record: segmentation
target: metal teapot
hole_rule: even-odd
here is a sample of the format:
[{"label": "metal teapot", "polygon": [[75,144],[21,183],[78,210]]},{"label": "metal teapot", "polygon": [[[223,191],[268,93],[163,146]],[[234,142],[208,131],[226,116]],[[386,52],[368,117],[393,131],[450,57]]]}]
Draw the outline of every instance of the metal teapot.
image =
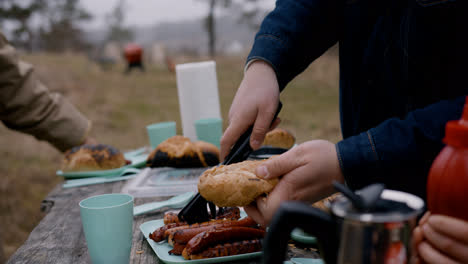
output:
[{"label": "metal teapot", "polygon": [[282,204],[273,218],[265,239],[263,259],[264,264],[283,264],[287,245],[291,231],[297,227],[312,235],[316,236],[322,256],[327,264],[363,263],[408,263],[411,252],[411,239],[412,231],[417,223],[417,217],[422,213],[424,206],[423,200],[411,194],[393,190],[384,190],[384,186],[380,184],[374,184],[354,193],[342,185],[334,184],[346,196],[341,196],[331,204],[331,214],[303,203],[297,202],[286,202]]}]

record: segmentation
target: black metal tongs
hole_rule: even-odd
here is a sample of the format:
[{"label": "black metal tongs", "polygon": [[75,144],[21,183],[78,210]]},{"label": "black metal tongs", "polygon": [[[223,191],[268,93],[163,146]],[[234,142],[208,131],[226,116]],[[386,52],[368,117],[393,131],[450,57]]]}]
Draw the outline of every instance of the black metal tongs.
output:
[{"label": "black metal tongs", "polygon": [[[192,199],[178,214],[178,218],[190,224],[192,223],[199,222],[207,221],[211,218],[215,218],[216,214],[216,206],[211,202],[209,202],[198,193]],[[250,126],[247,131],[243,133],[232,148],[230,152],[221,165],[227,165],[243,161],[247,159],[253,150],[250,145],[250,137],[254,126]],[[272,122],[273,123],[277,117],[282,107],[282,103],[279,101],[278,107]],[[210,209],[210,212],[208,212],[207,203]]]}]

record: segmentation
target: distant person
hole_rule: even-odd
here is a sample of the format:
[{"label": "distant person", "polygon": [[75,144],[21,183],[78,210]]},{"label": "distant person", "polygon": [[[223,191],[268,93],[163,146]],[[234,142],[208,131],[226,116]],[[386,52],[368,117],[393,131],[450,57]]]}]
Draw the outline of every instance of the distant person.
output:
[{"label": "distant person", "polygon": [[143,50],[141,46],[137,44],[128,44],[124,49],[124,55],[127,62],[127,68],[125,72],[125,73],[129,73],[133,68],[138,68],[143,72],[145,71],[142,58],[143,52]]},{"label": "distant person", "polygon": [[166,66],[169,71],[169,72],[174,73],[175,71],[175,63],[171,56],[165,56],[165,60]]},{"label": "distant person", "polygon": [[4,36],[0,31],[0,119],[4,124],[8,128],[32,135],[38,139],[47,141],[59,150],[64,151],[78,145],[92,143],[96,143],[96,141],[88,136],[91,126],[91,122],[68,101],[60,95],[56,93],[51,93],[43,83],[39,81],[33,70],[31,65],[20,60],[16,51],[8,42]]}]

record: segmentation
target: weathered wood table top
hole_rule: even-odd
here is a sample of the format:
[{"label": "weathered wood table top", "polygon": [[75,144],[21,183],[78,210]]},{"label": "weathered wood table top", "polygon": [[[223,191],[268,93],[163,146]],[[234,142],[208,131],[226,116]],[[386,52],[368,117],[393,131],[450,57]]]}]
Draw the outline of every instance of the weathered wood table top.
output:
[{"label": "weathered wood table top", "polygon": [[[45,263],[71,263],[76,264],[87,263],[91,263],[88,253],[80,216],[80,210],[78,203],[83,199],[91,196],[109,193],[120,193],[125,181],[111,183],[101,184],[82,187],[65,189],[59,184],[46,198],[42,203],[41,209],[48,213],[31,233],[24,245],[19,248],[7,263],[32,263],[36,264]],[[140,231],[139,226],[144,222],[157,219],[161,219],[165,210],[164,209],[134,217],[133,232],[133,240],[130,263],[139,263],[143,264],[150,263],[162,263],[157,257]],[[317,257],[317,254],[309,249],[303,249],[293,246],[288,249],[288,257]],[[135,198],[135,205],[167,199],[169,197],[154,197],[152,198]],[[261,263],[260,258],[245,261],[231,262],[232,263]]]}]

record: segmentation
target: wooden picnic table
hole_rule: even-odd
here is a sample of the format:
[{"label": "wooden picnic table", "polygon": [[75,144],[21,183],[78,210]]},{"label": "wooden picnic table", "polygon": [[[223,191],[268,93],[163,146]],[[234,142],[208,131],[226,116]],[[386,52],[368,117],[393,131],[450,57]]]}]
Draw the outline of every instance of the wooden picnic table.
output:
[{"label": "wooden picnic table", "polygon": [[[80,216],[80,209],[78,203],[83,199],[91,196],[109,193],[120,193],[125,183],[123,180],[119,182],[107,183],[74,188],[62,188],[60,183],[43,201],[41,207],[47,214],[32,232],[27,240],[11,257],[7,263],[32,263],[36,264],[45,263],[71,263],[76,264],[87,263],[91,263],[88,253]],[[143,222],[162,218],[164,209],[134,217],[133,232],[133,241],[130,260],[130,263],[137,263],[142,264],[149,263],[153,264],[158,263],[162,263],[158,258],[138,228]],[[290,246],[288,252],[288,257],[319,257],[313,250]],[[151,198],[135,198],[135,205],[167,199],[169,197],[153,197]],[[239,263],[261,263],[260,258],[241,261],[230,262],[234,264]]]}]

